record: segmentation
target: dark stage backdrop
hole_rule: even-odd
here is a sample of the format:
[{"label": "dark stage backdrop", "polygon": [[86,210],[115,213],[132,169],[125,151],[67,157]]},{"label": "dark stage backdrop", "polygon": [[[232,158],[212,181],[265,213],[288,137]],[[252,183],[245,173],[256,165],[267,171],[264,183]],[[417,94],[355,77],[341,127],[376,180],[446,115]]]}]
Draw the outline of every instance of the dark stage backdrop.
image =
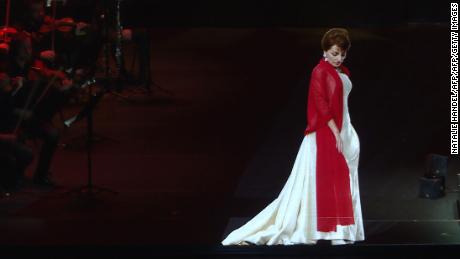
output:
[{"label": "dark stage backdrop", "polygon": [[[447,198],[434,201],[417,198],[418,181],[424,170],[424,155],[430,153],[449,154],[449,140],[449,17],[449,4],[433,1],[429,4],[412,0],[400,1],[310,1],[268,0],[264,1],[220,0],[123,0],[123,23],[128,27],[150,27],[152,38],[152,60],[155,79],[167,88],[175,89],[188,101],[160,109],[155,106],[144,108],[133,119],[132,112],[139,108],[104,102],[106,113],[98,112],[105,122],[98,121],[98,132],[115,132],[113,136],[124,140],[117,148],[102,143],[96,160],[101,166],[97,173],[106,173],[102,183],[110,183],[127,197],[114,206],[121,211],[112,225],[101,224],[104,213],[95,214],[93,223],[112,229],[123,227],[140,240],[145,236],[153,243],[150,231],[170,218],[165,217],[158,225],[152,224],[157,218],[183,211],[178,217],[184,225],[174,222],[160,226],[174,241],[188,231],[204,233],[203,239],[217,241],[224,229],[232,229],[247,216],[254,215],[276,196],[288,177],[305,127],[305,104],[309,73],[322,54],[319,43],[327,27],[349,27],[354,46],[346,62],[352,73],[354,86],[350,101],[350,113],[361,141],[360,176],[364,218],[369,224],[365,228],[373,242],[445,242],[460,239],[454,204],[457,193],[450,193]],[[70,0],[65,9],[59,9],[59,16],[72,15],[77,21],[90,19],[93,0]],[[69,186],[77,184],[81,172],[74,168],[70,171],[67,160],[74,161],[76,154],[60,150],[61,181]],[[450,190],[456,187],[455,175],[460,167],[458,159],[453,159],[447,183]],[[208,200],[196,202],[187,191],[198,189],[215,201],[211,210]],[[201,224],[189,224],[190,217],[212,219],[215,224],[204,231]],[[135,125],[120,122],[105,114],[114,114]],[[54,210],[51,214],[56,219],[54,204],[43,202],[43,206]],[[178,114],[167,121],[162,110]],[[217,221],[210,211],[220,211],[221,221]],[[4,14],[5,0],[0,0],[0,16]],[[62,232],[59,219],[52,227]],[[241,121],[252,126],[249,131],[240,125]],[[112,113],[112,105],[125,113]],[[33,212],[33,208],[22,213],[27,217]],[[412,219],[425,220],[420,224],[413,224]],[[86,215],[69,215],[86,220]],[[127,175],[128,167],[137,177]],[[234,217],[226,227],[228,216]],[[116,234],[107,239],[120,239]],[[273,110],[264,110],[268,103]],[[141,215],[142,219],[128,220]],[[168,239],[158,235],[162,242]],[[179,233],[170,230],[172,225]]]},{"label": "dark stage backdrop", "polygon": [[[407,0],[403,1],[316,1],[282,0],[196,0],[185,1],[179,0],[123,0],[123,13],[125,24],[134,26],[327,26],[331,25],[338,26],[382,26],[414,22],[430,23],[435,22],[447,22],[449,17],[444,14],[449,13],[449,5],[440,2]],[[87,19],[94,0],[68,0],[67,8],[65,12],[81,19]],[[0,1],[2,25],[5,11],[5,0]],[[12,0],[13,5],[20,0]]]}]

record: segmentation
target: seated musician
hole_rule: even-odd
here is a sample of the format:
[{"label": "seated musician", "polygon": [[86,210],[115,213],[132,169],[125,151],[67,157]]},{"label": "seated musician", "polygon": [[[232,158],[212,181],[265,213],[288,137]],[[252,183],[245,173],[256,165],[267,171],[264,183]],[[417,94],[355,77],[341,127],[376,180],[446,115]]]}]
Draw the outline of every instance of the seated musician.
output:
[{"label": "seated musician", "polygon": [[[13,38],[10,44],[9,61],[7,65],[7,69],[9,76],[15,81],[14,105],[14,113],[22,123],[19,125],[25,139],[40,139],[43,143],[39,153],[38,164],[34,174],[34,182],[39,185],[48,186],[55,186],[49,177],[51,163],[59,141],[59,131],[52,125],[51,121],[56,111],[56,103],[60,103],[58,99],[62,97],[55,92],[61,93],[61,88],[65,88],[73,82],[66,80],[62,72],[50,70],[45,67],[36,67],[32,57],[32,42],[27,33],[21,32]],[[56,83],[52,85],[49,89],[47,87],[51,81],[50,76],[57,78]]]},{"label": "seated musician", "polygon": [[[34,48],[34,53],[37,53],[37,57],[41,57],[43,61],[49,61],[57,67],[62,67],[68,71],[73,71],[86,66],[95,66],[96,54],[93,49],[99,50],[100,35],[89,25],[83,22],[75,22],[71,17],[66,17],[59,19],[46,15],[45,0],[20,0],[15,11],[18,14],[13,16],[14,19],[13,26],[20,31],[28,31],[32,36]],[[93,53],[93,55],[88,55],[88,53]]]},{"label": "seated musician", "polygon": [[26,169],[32,163],[33,155],[31,149],[19,141],[14,131],[13,109],[12,98],[13,87],[9,77],[6,73],[0,73],[0,167],[2,168],[0,176],[0,189],[4,192],[9,193],[18,190]]}]

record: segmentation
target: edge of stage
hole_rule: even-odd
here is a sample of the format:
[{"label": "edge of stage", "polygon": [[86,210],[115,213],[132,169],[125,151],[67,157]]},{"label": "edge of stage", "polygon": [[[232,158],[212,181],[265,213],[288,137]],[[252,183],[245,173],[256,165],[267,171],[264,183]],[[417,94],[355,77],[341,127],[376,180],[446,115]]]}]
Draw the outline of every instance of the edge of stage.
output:
[{"label": "edge of stage", "polygon": [[390,245],[367,245],[361,244],[332,246],[326,242],[322,242],[315,245],[275,245],[269,246],[265,245],[235,246],[209,245],[157,245],[103,246],[80,245],[78,246],[0,246],[0,250],[3,258],[29,258],[32,256],[35,258],[88,258],[88,256],[102,258],[145,258],[155,256],[182,257],[196,256],[210,258],[224,256],[236,256],[255,257],[262,256],[266,258],[270,256],[286,258],[304,256],[369,256],[372,258],[390,256],[395,259],[398,256],[438,256],[441,254],[446,255],[450,254],[454,255],[460,251],[460,244],[410,244],[400,245],[396,244]]}]

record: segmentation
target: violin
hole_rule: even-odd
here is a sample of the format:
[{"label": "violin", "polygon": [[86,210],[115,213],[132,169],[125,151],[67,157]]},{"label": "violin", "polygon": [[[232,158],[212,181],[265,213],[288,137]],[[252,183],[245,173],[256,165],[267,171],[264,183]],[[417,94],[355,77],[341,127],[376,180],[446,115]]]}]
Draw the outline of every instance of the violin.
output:
[{"label": "violin", "polygon": [[[60,70],[55,70],[48,68],[43,62],[35,61],[29,72],[28,79],[22,79],[26,81],[29,80],[34,84],[30,86],[24,105],[21,111],[25,111],[25,113],[21,113],[15,127],[13,132],[17,134],[21,128],[24,121],[29,117],[27,112],[35,112],[41,105],[52,88],[58,89],[58,91],[65,91],[73,88],[84,87],[88,84],[93,84],[94,80],[87,82],[81,86],[73,84],[72,80],[68,78],[64,72]],[[13,97],[25,82],[21,82],[21,86],[12,93]],[[46,83],[43,87],[39,87],[40,83],[43,79]]]},{"label": "violin", "polygon": [[69,17],[60,19],[59,20],[55,20],[52,18],[47,16],[39,30],[39,32],[43,34],[47,34],[51,32],[56,31],[64,33],[68,33],[76,28],[77,24],[73,19]]},{"label": "violin", "polygon": [[5,27],[0,27],[0,42],[3,43],[10,43],[14,36],[17,35],[18,31],[14,28],[13,27],[9,27],[3,26]]},{"label": "violin", "polygon": [[[37,80],[41,80],[47,82],[48,88],[52,87],[59,90],[64,90],[68,87],[73,84],[72,79],[64,72],[62,68],[56,69],[50,67],[44,62],[40,60],[35,60],[28,76]],[[44,92],[46,93],[49,90],[45,88]]]}]

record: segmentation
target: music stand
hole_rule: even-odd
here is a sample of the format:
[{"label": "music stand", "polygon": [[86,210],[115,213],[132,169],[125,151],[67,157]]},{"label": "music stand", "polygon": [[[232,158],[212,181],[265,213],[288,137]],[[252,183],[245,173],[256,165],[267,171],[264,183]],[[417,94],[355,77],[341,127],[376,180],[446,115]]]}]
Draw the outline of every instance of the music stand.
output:
[{"label": "music stand", "polygon": [[92,88],[93,90],[93,84],[89,84],[88,93],[89,107],[87,115],[87,137],[86,141],[87,141],[86,145],[87,157],[87,184],[83,186],[77,188],[66,192],[68,194],[77,193],[81,195],[86,195],[86,198],[94,198],[95,193],[104,192],[115,194],[119,193],[115,191],[104,187],[97,186],[93,184],[92,152],[93,136],[93,111],[95,106],[94,102],[93,93]]}]

